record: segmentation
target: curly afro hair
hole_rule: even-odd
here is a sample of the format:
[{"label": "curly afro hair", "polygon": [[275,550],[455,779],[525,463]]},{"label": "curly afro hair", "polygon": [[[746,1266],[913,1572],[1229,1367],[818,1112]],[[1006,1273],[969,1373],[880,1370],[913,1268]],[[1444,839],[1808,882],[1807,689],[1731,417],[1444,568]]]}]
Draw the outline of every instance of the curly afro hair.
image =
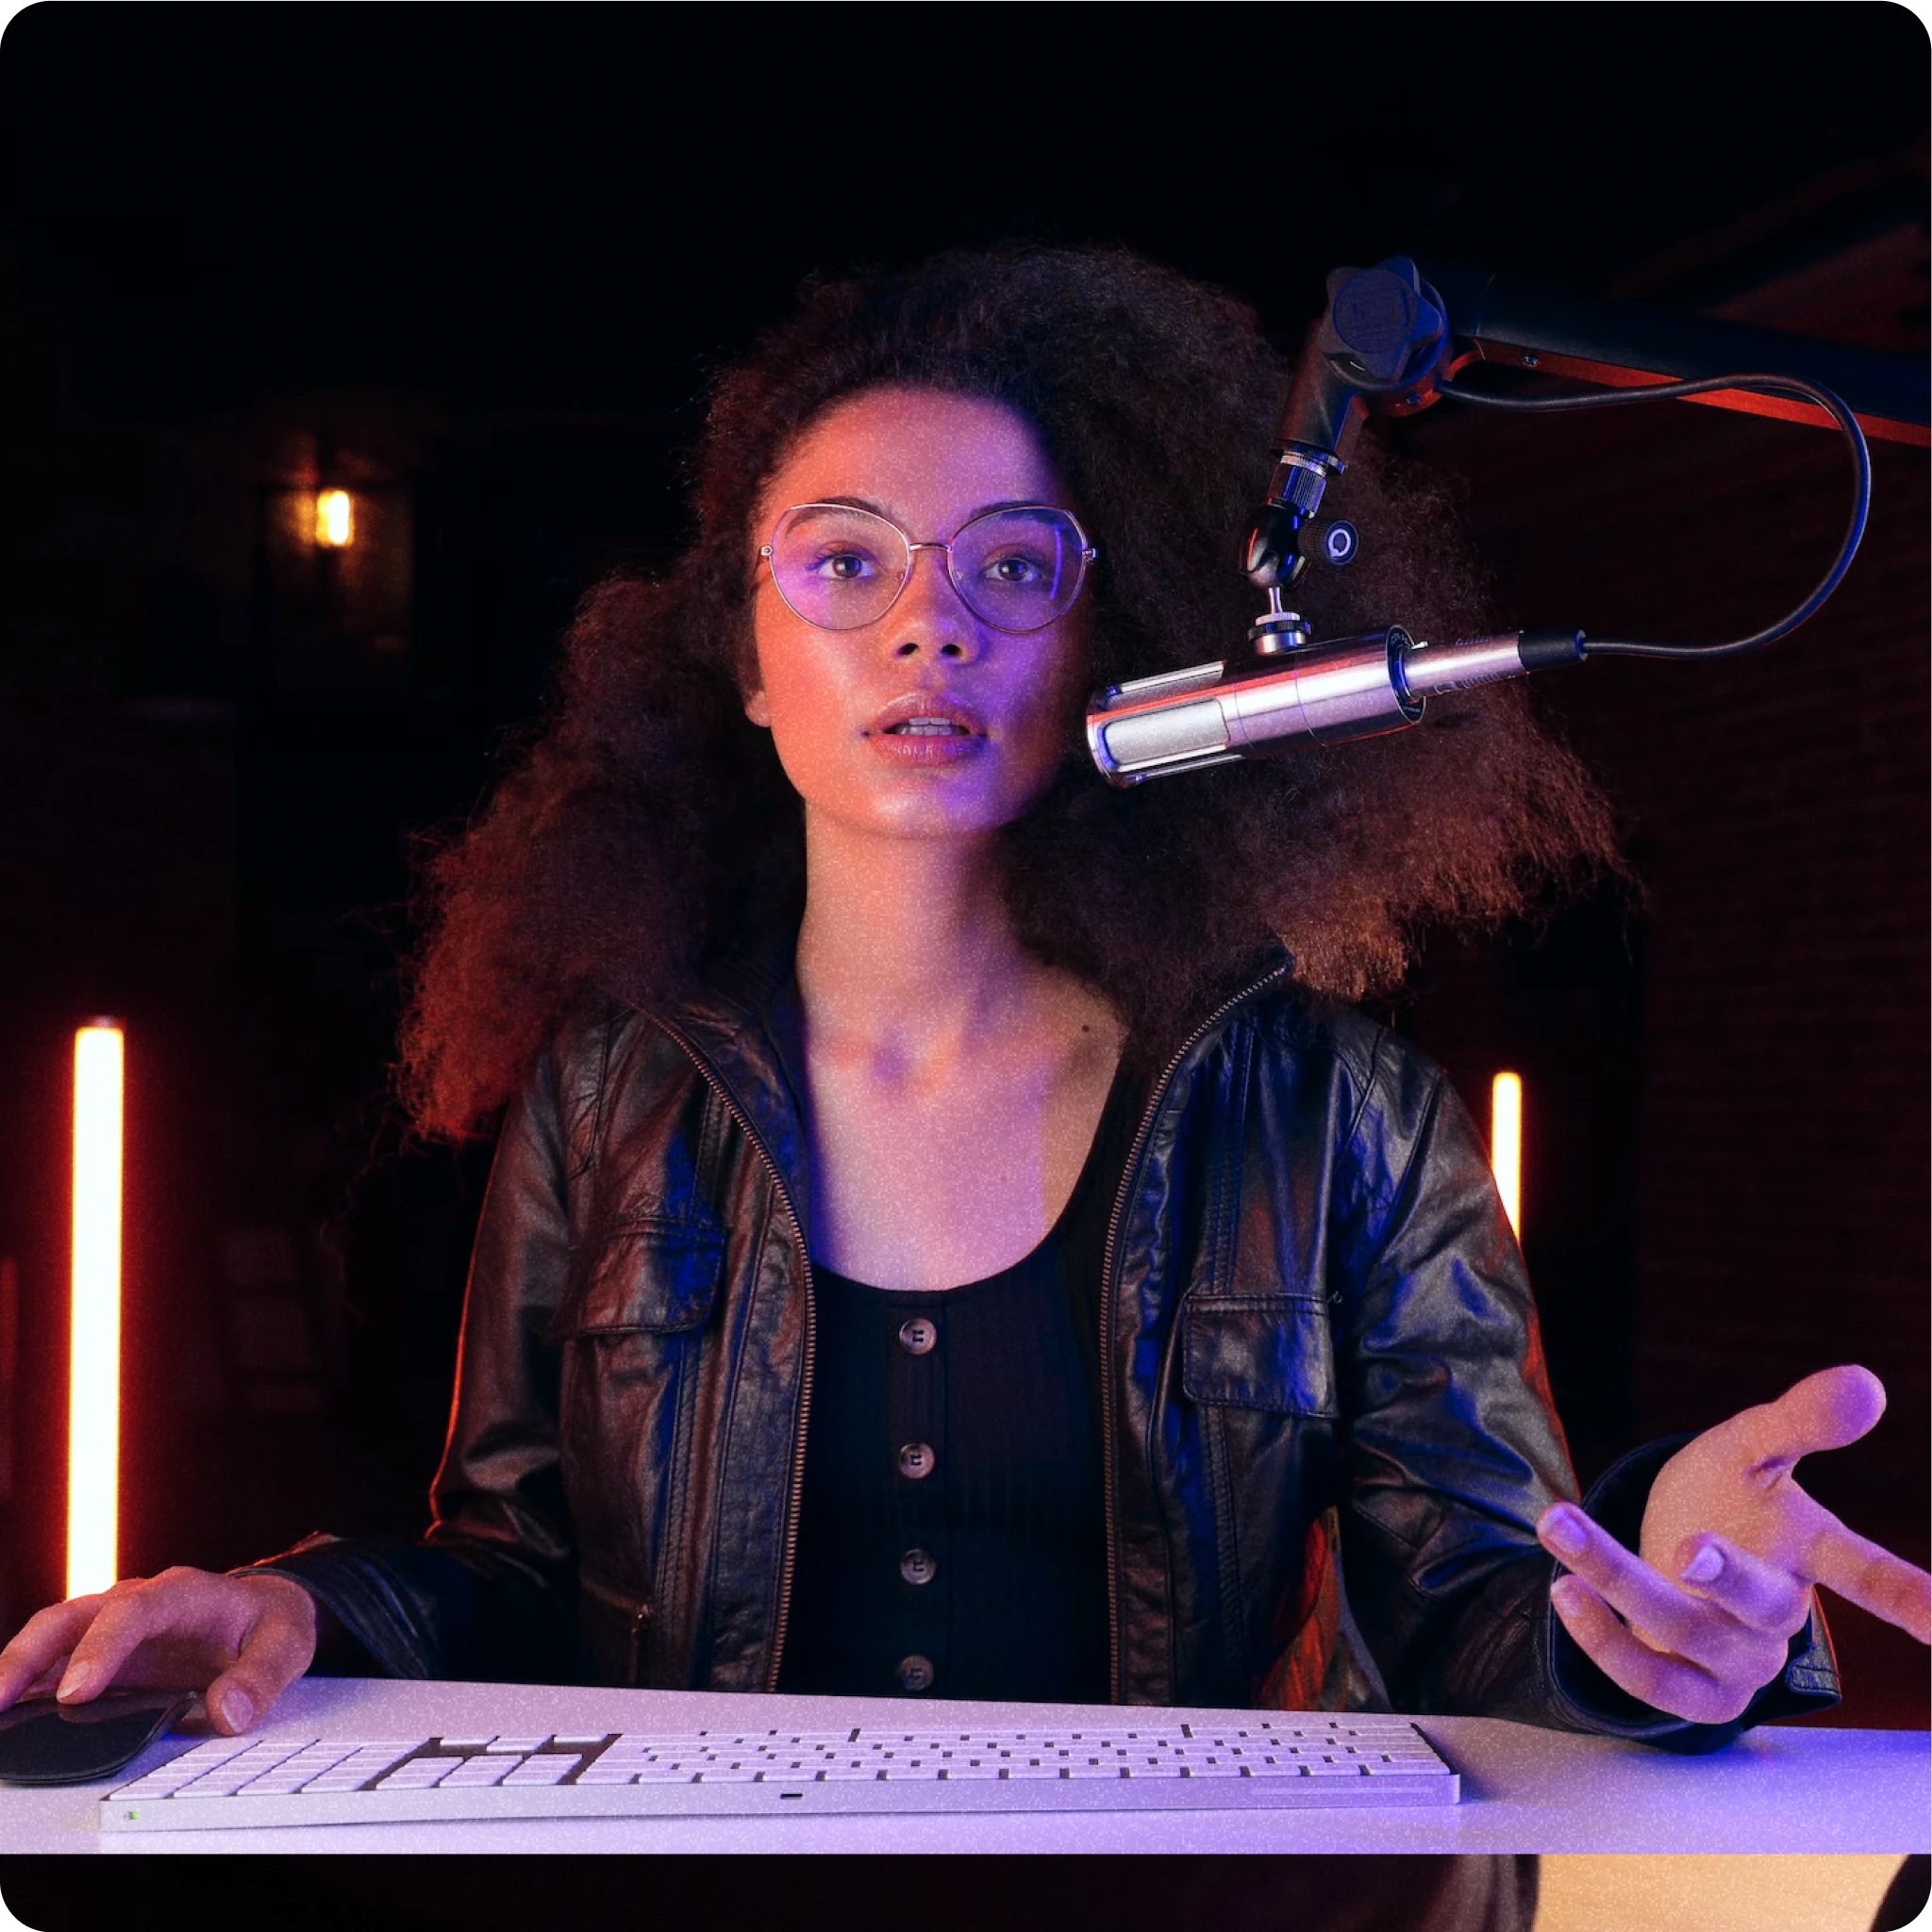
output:
[{"label": "curly afro hair", "polygon": [[[544,721],[475,824],[432,853],[424,874],[425,940],[411,970],[398,1084],[421,1132],[458,1139],[485,1127],[567,1011],[591,997],[649,1003],[701,976],[708,954],[793,927],[803,907],[803,812],[765,733],[744,718],[758,494],[803,428],[832,403],[875,386],[918,386],[998,400],[1028,417],[1104,554],[1091,585],[1091,687],[1228,656],[1241,647],[1257,596],[1235,565],[1237,544],[1266,485],[1288,366],[1238,300],[1119,248],[1008,246],[947,253],[908,271],[808,284],[797,309],[718,382],[695,461],[696,539],[660,581],[616,575],[588,592],[563,641],[557,693]],[[1117,791],[1094,774],[1075,716],[1060,774],[1029,814],[1004,831],[1005,890],[1023,941],[1106,995],[1141,1048],[1166,1040],[1265,952],[1285,942],[1305,984],[1349,1000],[1398,983],[1422,926],[1492,922],[1524,911],[1555,877],[1616,864],[1608,808],[1575,758],[1535,722],[1521,685],[1502,684],[1436,702],[1417,729]],[[1307,579],[1296,599],[1320,637],[1399,621],[1419,635],[1443,639],[1483,629],[1479,577],[1458,545],[1448,492],[1427,478],[1401,476],[1368,437],[1327,503],[1365,532],[1359,562]]]}]

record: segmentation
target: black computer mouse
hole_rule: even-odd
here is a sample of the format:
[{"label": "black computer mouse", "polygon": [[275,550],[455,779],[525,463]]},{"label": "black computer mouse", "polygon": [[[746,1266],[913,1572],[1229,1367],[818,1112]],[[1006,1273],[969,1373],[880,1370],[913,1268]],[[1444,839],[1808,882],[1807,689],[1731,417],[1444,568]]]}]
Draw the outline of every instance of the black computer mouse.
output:
[{"label": "black computer mouse", "polygon": [[194,1693],[175,1690],[109,1690],[86,1703],[64,1707],[46,1697],[26,1700],[0,1713],[0,1781],[31,1785],[80,1783],[107,1778],[123,1768],[187,1711]]}]

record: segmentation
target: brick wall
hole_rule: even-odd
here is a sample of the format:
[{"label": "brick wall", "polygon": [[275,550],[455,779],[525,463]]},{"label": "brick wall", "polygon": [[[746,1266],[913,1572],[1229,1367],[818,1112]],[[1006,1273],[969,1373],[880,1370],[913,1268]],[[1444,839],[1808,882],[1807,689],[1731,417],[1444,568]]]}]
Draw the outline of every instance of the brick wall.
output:
[{"label": "brick wall", "polygon": [[[1537,697],[1599,774],[1617,808],[1648,903],[1627,916],[1607,899],[1583,908],[1542,936],[1433,949],[1408,1013],[1480,1108],[1494,1067],[1527,1058],[1531,1116],[1525,1247],[1546,1312],[1560,1402],[1585,1424],[1578,1458],[1587,1471],[1625,1441],[1703,1426],[1832,1362],[1862,1361],[1885,1378],[1890,1407],[1871,1438],[1805,1466],[1806,1485],[1865,1531],[1924,1564],[1928,1504],[1927,1031],[1927,462],[1924,451],[1874,443],[1872,522],[1851,575],[1818,618],[1768,651],[1703,666],[1601,660],[1541,679]],[[1843,445],[1829,433],[1667,404],[1589,418],[1480,420],[1440,408],[1406,434],[1410,452],[1468,478],[1472,532],[1494,574],[1500,620],[1576,623],[1597,635],[1703,641],[1754,630],[1802,597],[1833,552],[1850,495]],[[1924,1652],[1870,1620],[1842,1609],[1834,1623],[1860,1682],[1836,1721],[1925,1723]],[[1565,936],[1594,924],[1599,943],[1564,947]]]}]

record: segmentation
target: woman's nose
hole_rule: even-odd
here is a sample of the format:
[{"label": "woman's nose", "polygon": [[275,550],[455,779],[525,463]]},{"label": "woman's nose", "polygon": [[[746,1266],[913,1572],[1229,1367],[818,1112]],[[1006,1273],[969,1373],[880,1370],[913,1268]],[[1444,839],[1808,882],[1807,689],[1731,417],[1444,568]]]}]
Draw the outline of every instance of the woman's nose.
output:
[{"label": "woman's nose", "polygon": [[913,548],[908,581],[884,620],[891,656],[905,660],[930,655],[951,662],[971,661],[980,654],[980,624],[961,599],[948,574],[945,553],[941,547],[921,545]]}]

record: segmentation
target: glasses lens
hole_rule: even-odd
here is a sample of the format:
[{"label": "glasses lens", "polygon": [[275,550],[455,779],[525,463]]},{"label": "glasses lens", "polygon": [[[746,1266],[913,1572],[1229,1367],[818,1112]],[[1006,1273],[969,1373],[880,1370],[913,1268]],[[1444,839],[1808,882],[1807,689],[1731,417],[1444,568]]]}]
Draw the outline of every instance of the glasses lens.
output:
[{"label": "glasses lens", "polygon": [[830,629],[855,628],[878,619],[894,600],[906,577],[910,559],[905,540],[892,525],[868,511],[837,505],[802,505],[788,512],[773,540],[771,562],[774,580],[789,607],[810,623]]},{"label": "glasses lens", "polygon": [[964,602],[984,621],[1005,631],[1022,632],[1039,629],[1067,612],[1079,594],[1085,565],[1083,541],[1069,515],[1055,509],[1030,508],[991,513],[969,524],[955,536],[952,556],[953,578]]}]

